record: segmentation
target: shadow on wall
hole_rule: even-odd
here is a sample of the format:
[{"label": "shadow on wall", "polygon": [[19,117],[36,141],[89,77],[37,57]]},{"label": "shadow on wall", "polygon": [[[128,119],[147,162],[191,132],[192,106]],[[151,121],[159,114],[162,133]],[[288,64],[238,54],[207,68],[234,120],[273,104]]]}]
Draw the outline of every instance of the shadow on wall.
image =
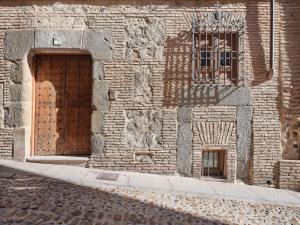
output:
[{"label": "shadow on wall", "polygon": [[[246,6],[246,15],[247,29],[247,33],[249,41],[250,54],[250,58],[253,71],[253,78],[251,82],[251,86],[257,86],[267,81],[267,75],[266,58],[264,50],[263,41],[262,37],[261,32],[259,29],[260,25],[259,16],[259,1],[247,1]],[[247,65],[246,68],[248,68]]]},{"label": "shadow on wall", "polygon": [[3,224],[85,224],[112,224],[116,225],[121,224],[154,224],[158,225],[167,224],[206,224],[225,225],[226,223],[216,220],[198,217],[185,213],[158,206],[163,203],[163,199],[148,199],[144,201],[140,201],[125,195],[114,194],[110,192],[74,185],[57,180],[33,175],[29,176],[17,170],[14,171],[5,167],[0,167],[0,171],[7,171],[17,174],[9,178],[0,177],[0,223]]},{"label": "shadow on wall", "polygon": [[[185,92],[185,90],[190,90],[191,84],[191,36],[191,31],[182,31],[175,37],[167,37],[166,41],[165,52],[166,62],[165,66],[164,87],[164,97],[163,102],[164,106],[175,106],[183,104]],[[191,96],[187,96],[187,100],[191,102]]]},{"label": "shadow on wall", "polygon": [[175,37],[167,37],[165,51],[166,61],[165,65],[164,86],[164,94],[163,105],[167,107],[186,106],[209,105],[225,104],[234,105],[245,104],[246,101],[249,105],[249,90],[245,92],[245,88],[241,86],[207,85],[199,85],[201,84],[192,85],[192,64],[191,60],[192,44],[191,38],[192,36],[191,31],[182,31]]},{"label": "shadow on wall", "polygon": [[300,32],[299,28],[300,14],[299,15],[300,5],[299,1],[286,1],[283,5],[283,17],[282,21],[286,21],[281,26],[281,38],[282,42],[280,48],[280,58],[279,71],[281,75],[280,80],[282,95],[280,100],[284,104],[281,105],[283,137],[285,137],[282,142],[284,148],[283,153],[283,159],[294,160],[300,159],[300,80],[299,76],[300,72],[300,52],[298,40],[300,40]]}]

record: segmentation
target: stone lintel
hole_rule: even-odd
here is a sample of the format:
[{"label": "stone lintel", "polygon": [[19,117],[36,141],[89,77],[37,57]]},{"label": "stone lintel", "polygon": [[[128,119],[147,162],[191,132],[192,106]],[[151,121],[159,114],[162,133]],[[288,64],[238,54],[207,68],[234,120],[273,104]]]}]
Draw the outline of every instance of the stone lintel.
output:
[{"label": "stone lintel", "polygon": [[189,87],[184,91],[182,95],[180,95],[178,101],[181,106],[199,106],[203,105],[230,106],[251,105],[251,93],[249,88],[241,86],[240,87],[232,86],[228,86],[206,85],[196,85],[192,87]]},{"label": "stone lintel", "polygon": [[35,48],[71,48],[80,49],[81,47],[83,31],[77,30],[79,31],[65,30],[37,30],[35,33]]},{"label": "stone lintel", "polygon": [[110,60],[112,57],[112,40],[110,32],[106,31],[82,30],[15,30],[11,30],[6,32],[5,38],[4,57],[5,59],[13,61],[25,59],[30,51],[31,50],[37,50],[44,51],[54,49],[58,50],[69,49],[85,50],[89,52],[94,60]]}]

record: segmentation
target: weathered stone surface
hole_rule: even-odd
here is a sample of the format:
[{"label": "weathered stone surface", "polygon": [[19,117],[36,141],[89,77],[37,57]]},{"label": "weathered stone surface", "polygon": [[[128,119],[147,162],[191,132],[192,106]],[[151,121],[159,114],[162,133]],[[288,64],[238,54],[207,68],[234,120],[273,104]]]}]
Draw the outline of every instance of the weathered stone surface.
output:
[{"label": "weathered stone surface", "polygon": [[25,138],[26,132],[25,128],[15,128],[14,131],[14,159],[20,161],[24,161],[25,159]]},{"label": "weathered stone surface", "polygon": [[296,116],[289,116],[289,118],[286,118],[285,126],[282,127],[284,131],[282,137],[282,143],[285,147],[283,150],[283,156],[282,154],[283,159],[290,160],[296,160],[300,159],[300,117]]},{"label": "weathered stone surface", "polygon": [[92,31],[86,30],[88,31],[84,31],[83,41],[82,44],[82,48],[88,50],[91,54],[94,60],[107,60],[112,58],[112,45],[111,34],[107,31]]},{"label": "weathered stone surface", "polygon": [[5,122],[6,126],[11,127],[27,127],[31,126],[31,120],[30,116],[31,108],[31,104],[22,102],[23,103],[17,102],[19,103],[11,103],[11,104],[8,110],[5,114]]},{"label": "weathered stone surface", "polygon": [[126,50],[125,57],[130,60],[162,60],[164,48],[164,42],[165,22],[163,19],[159,19],[151,17],[144,18],[127,18],[125,27],[126,35]]},{"label": "weathered stone surface", "polygon": [[91,149],[92,153],[99,154],[103,153],[103,151],[105,147],[105,139],[103,135],[101,134],[93,134],[91,138]]},{"label": "weathered stone surface", "polygon": [[191,108],[187,107],[180,107],[178,110],[177,119],[178,123],[177,140],[177,164],[176,164],[178,172],[184,175],[191,176],[192,162],[192,142],[193,134],[191,124],[192,115],[192,111]]},{"label": "weathered stone surface", "polygon": [[184,175],[191,176],[192,160],[192,141],[193,135],[191,125],[190,123],[181,123],[183,124],[179,124],[178,128],[177,141],[177,171],[182,174]]},{"label": "weathered stone surface", "polygon": [[179,123],[190,123],[192,119],[192,108],[190,107],[179,107],[178,110],[177,115],[177,119]]},{"label": "weathered stone surface", "polygon": [[105,111],[109,109],[109,95],[108,97],[109,87],[108,82],[103,80],[99,80],[101,81],[94,81],[93,86],[93,98],[92,105],[94,110],[97,111]]},{"label": "weathered stone surface", "polygon": [[12,86],[11,84],[10,90],[11,100],[12,102],[16,102],[27,101],[27,102],[31,101],[32,96],[31,89],[30,85],[28,84],[13,84]]},{"label": "weathered stone surface", "polygon": [[4,106],[3,108],[4,103],[3,98],[4,100],[3,92],[4,94],[4,84],[2,83],[0,83],[0,128],[3,128],[4,126]]},{"label": "weathered stone surface", "polygon": [[[75,48],[80,49],[81,47],[82,31],[61,30],[37,30],[35,33],[35,48]],[[54,38],[60,38],[61,40],[61,45],[55,45],[54,42]]]},{"label": "weathered stone surface", "polygon": [[11,76],[11,80],[16,83],[22,83],[24,81],[23,74],[23,61],[21,60],[17,60],[11,63],[11,68],[10,72]]},{"label": "weathered stone surface", "polygon": [[91,123],[92,129],[91,127],[92,133],[97,134],[101,133],[103,129],[104,119],[104,113],[100,111],[93,111],[92,114]]},{"label": "weathered stone surface", "polygon": [[103,63],[100,61],[97,60],[93,62],[93,79],[96,80],[103,80],[104,78]]},{"label": "weathered stone surface", "polygon": [[34,48],[34,31],[32,30],[17,30],[13,31],[7,31],[5,37],[4,58],[10,60],[20,60],[26,57],[28,52],[32,48]]},{"label": "weathered stone surface", "polygon": [[147,65],[145,65],[141,66],[135,67],[134,76],[134,100],[142,104],[149,103],[151,103],[153,93],[152,92],[152,88],[150,84],[151,76],[153,72],[151,67]]},{"label": "weathered stone surface", "polygon": [[153,110],[148,111],[136,110],[126,110],[125,125],[125,134],[126,142],[129,148],[139,150],[144,150],[156,148],[162,145],[162,138],[161,134],[162,124],[161,118],[162,116],[161,111]]},{"label": "weathered stone surface", "polygon": [[187,105],[217,105],[228,106],[251,105],[251,93],[249,87],[222,86],[200,85],[198,86],[196,85],[191,88],[189,87],[180,95],[178,100],[179,104],[184,106]]},{"label": "weathered stone surface", "polygon": [[134,157],[135,161],[142,162],[153,162],[153,153],[150,151],[144,151],[142,152],[135,152],[135,153]]},{"label": "weathered stone surface", "polygon": [[238,106],[237,109],[237,131],[236,129],[237,135],[237,178],[248,178],[249,174],[250,159],[251,153],[251,149],[252,127],[252,114],[253,110],[251,106]]}]

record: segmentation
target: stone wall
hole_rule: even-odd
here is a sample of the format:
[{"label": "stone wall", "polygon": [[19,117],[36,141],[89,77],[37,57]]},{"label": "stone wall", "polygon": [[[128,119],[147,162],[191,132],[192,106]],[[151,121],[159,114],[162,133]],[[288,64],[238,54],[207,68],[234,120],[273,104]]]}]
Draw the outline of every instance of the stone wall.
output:
[{"label": "stone wall", "polygon": [[300,191],[300,161],[298,160],[281,160],[279,164],[280,171],[279,180],[279,188],[286,189],[294,190],[296,191]]},{"label": "stone wall", "polygon": [[[275,48],[276,72],[272,80],[267,80],[267,74],[269,55],[269,1],[220,1],[220,10],[232,12],[239,16],[245,17],[246,23],[244,46],[245,52],[244,67],[245,87],[235,88],[191,86],[191,21],[194,16],[200,16],[205,12],[211,12],[217,9],[213,1],[137,1],[118,1],[118,6],[109,1],[63,1],[56,3],[50,1],[0,1],[0,146],[5,145],[0,151],[1,157],[13,156],[13,129],[14,125],[9,116],[9,110],[15,101],[12,86],[17,85],[23,74],[20,61],[4,60],[5,34],[12,30],[47,30],[108,31],[111,35],[112,59],[104,62],[100,58],[93,64],[98,72],[94,74],[95,90],[99,89],[97,101],[105,100],[104,110],[97,109],[93,112],[92,141],[94,148],[89,165],[93,167],[121,170],[130,170],[160,173],[173,173],[177,171],[187,175],[199,176],[202,159],[196,156],[201,154],[201,149],[204,145],[197,128],[200,123],[207,123],[211,126],[230,123],[231,131],[226,143],[208,143],[207,147],[218,147],[226,148],[228,156],[228,180],[233,181],[237,178],[250,178],[253,184],[264,185],[270,182],[276,186],[278,179],[278,163],[282,156],[282,149],[294,147],[285,135],[291,133],[289,122],[297,119],[300,106],[297,75],[300,71],[298,63],[299,53],[296,41],[299,37],[299,2],[290,0],[276,1],[276,13],[281,16],[276,18]],[[188,115],[182,116],[181,111]]]}]

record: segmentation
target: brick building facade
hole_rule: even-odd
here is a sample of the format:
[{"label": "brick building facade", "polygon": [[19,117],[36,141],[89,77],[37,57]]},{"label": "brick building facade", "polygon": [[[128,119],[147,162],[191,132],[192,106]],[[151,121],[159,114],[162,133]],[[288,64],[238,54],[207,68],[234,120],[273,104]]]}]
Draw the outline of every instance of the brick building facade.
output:
[{"label": "brick building facade", "polygon": [[[90,141],[86,145],[90,152],[88,165],[92,167],[117,170],[127,170],[165,174],[179,173],[187,176],[202,177],[215,171],[229,182],[234,182],[238,179],[245,179],[256,185],[266,185],[299,190],[300,180],[300,99],[299,90],[300,80],[296,77],[300,70],[300,53],[298,41],[300,37],[300,5],[299,1],[283,0],[276,1],[275,10],[274,57],[275,72],[272,78],[268,77],[270,57],[270,1],[264,1],[162,1],[97,1],[62,1],[58,3],[51,1],[4,1],[0,1],[0,158],[23,160],[41,154],[45,155],[62,154],[55,152],[43,152],[43,132],[36,128],[39,116],[47,115],[38,109],[39,95],[36,88],[46,80],[38,82],[39,68],[53,68],[43,74],[59,75],[58,68],[69,72],[67,64],[58,66],[61,60],[50,59],[50,67],[36,61],[36,55],[60,56],[81,55],[91,55],[91,69],[82,75],[92,77],[90,86],[82,91],[92,90],[90,104],[91,112],[87,135]],[[218,84],[213,81],[206,83],[197,83],[192,80],[195,67],[192,58],[193,47],[192,22],[196,19],[216,24],[224,23],[225,29],[231,26],[228,22],[243,22],[243,29],[232,33],[238,37],[237,66],[242,82]],[[221,41],[222,34],[226,38],[220,31],[208,31],[205,35],[215,33],[211,37]],[[225,60],[213,64],[226,66],[234,64],[234,58],[229,54],[231,62]],[[75,127],[86,126],[78,122],[86,118],[84,114],[77,114]],[[53,128],[57,134],[56,147],[63,131]],[[75,149],[70,155],[77,155],[76,146],[72,140],[68,145]],[[215,59],[206,55],[202,66]],[[69,133],[73,130],[71,119],[64,129],[71,125]],[[84,139],[80,132],[76,139]],[[62,116],[66,121],[73,116]],[[224,56],[230,50],[223,50]],[[40,143],[42,148],[35,149]]]}]

